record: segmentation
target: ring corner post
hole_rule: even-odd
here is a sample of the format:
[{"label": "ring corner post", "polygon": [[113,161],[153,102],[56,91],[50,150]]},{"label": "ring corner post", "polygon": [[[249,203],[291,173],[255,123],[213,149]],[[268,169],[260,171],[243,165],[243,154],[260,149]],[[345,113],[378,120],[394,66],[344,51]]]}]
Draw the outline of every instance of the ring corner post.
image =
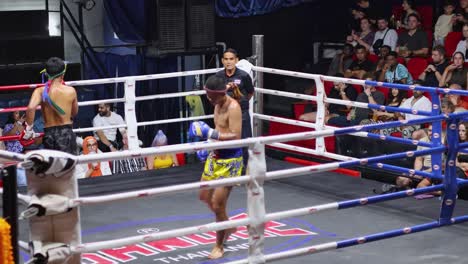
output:
[{"label": "ring corner post", "polygon": [[260,264],[265,263],[264,248],[265,215],[266,216],[264,192],[263,185],[266,175],[265,145],[260,143],[255,143],[249,147],[249,154],[248,171],[251,180],[247,186],[247,206],[248,216],[250,220],[248,225],[249,243],[249,254],[248,259],[250,264]]},{"label": "ring corner post", "polygon": [[[264,67],[264,35],[253,35],[252,42],[252,46],[253,56],[256,57],[255,66],[260,67]],[[263,94],[255,92],[254,100],[255,113],[263,114],[263,104],[264,106]],[[254,118],[253,113],[249,113],[253,124],[254,136],[261,136],[263,131],[262,126],[261,120]],[[256,82],[254,82],[254,87],[264,88],[264,83],[263,72],[258,71],[254,71],[255,75]],[[250,108],[252,112],[254,109]]]},{"label": "ring corner post", "polygon": [[138,138],[138,130],[136,114],[136,94],[135,89],[136,91],[135,83],[136,83],[135,79],[129,79],[125,81],[124,86],[125,87],[124,92],[126,101],[125,102],[125,121],[127,126],[126,130],[127,130],[128,143],[130,151],[136,149],[139,147]]},{"label": "ring corner post", "polygon": [[451,224],[451,220],[456,202],[458,189],[458,185],[456,171],[456,161],[458,149],[459,144],[458,139],[457,119],[453,118],[448,119],[447,134],[447,143],[448,149],[446,165],[444,179],[444,191],[442,199],[441,207],[440,211],[439,224],[444,225]]},{"label": "ring corner post", "polygon": [[18,195],[17,190],[17,182],[16,165],[12,165],[4,168],[0,168],[0,173],[3,180],[3,184],[4,190],[2,199],[3,201],[3,215],[6,221],[10,226],[11,240],[11,244],[13,253],[13,257],[14,263],[19,263],[18,233],[18,206],[17,199]]}]

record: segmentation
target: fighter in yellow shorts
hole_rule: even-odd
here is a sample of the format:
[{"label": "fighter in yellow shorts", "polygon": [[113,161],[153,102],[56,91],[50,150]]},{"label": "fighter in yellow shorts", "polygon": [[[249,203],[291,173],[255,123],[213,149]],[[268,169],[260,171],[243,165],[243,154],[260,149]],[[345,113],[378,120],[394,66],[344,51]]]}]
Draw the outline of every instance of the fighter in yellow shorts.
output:
[{"label": "fighter in yellow shorts", "polygon": [[[194,122],[190,125],[189,134],[192,137],[197,137],[222,141],[240,139],[242,128],[242,114],[240,106],[237,100],[227,95],[227,90],[232,88],[225,84],[224,79],[216,76],[212,76],[207,79],[205,89],[207,93],[208,100],[215,106],[214,113],[215,130],[205,123],[200,121]],[[224,149],[216,150],[211,153],[206,161],[204,170],[201,181],[207,181],[240,176],[243,168],[242,148],[236,148],[232,149]],[[211,210],[215,213],[217,222],[228,220],[226,209],[227,201],[232,187],[220,187],[212,189],[200,191],[200,199],[206,203]],[[223,242],[228,239],[229,235],[236,231],[234,227],[233,229],[216,231],[216,244],[208,258],[214,259],[221,258],[224,254]]]}]

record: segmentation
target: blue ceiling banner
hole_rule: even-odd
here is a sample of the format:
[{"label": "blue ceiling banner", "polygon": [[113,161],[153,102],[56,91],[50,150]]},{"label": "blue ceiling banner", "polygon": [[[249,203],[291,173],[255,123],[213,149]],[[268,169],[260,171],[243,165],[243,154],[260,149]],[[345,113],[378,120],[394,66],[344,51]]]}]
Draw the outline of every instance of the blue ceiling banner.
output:
[{"label": "blue ceiling banner", "polygon": [[218,16],[228,18],[242,17],[247,16],[260,15],[272,12],[284,7],[290,7],[308,1],[306,0],[216,0],[216,12]]}]

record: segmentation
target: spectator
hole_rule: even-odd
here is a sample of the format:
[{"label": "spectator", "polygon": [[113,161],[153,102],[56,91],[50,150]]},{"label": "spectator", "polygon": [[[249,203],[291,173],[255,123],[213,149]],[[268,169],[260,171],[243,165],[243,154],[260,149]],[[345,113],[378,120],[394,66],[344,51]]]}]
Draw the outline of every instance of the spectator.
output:
[{"label": "spectator", "polygon": [[[410,178],[406,177],[400,177],[402,176],[396,178],[396,185],[398,189],[403,190],[409,188],[414,188],[414,187],[418,188],[430,186],[432,184],[431,179],[425,178],[424,179],[420,176],[414,176]],[[428,172],[432,172],[432,161],[430,153],[429,155],[419,156],[415,157],[413,168],[415,170]],[[427,142],[427,143],[431,142],[432,132],[432,124],[430,124],[426,130],[427,136],[420,140],[423,142]],[[416,151],[427,149],[427,147],[418,146]]]},{"label": "spectator", "polygon": [[[94,117],[93,122],[93,127],[111,126],[118,125],[124,125],[125,123],[122,117],[116,113],[111,110],[111,105],[107,103],[98,105],[98,114]],[[117,137],[117,128],[112,129],[98,130],[93,134],[98,140],[98,145],[99,149],[103,152],[116,151],[122,146],[121,142],[118,142]],[[125,130],[124,128],[119,128],[120,133],[123,134]]]},{"label": "spectator", "polygon": [[443,75],[444,71],[449,64],[445,57],[445,47],[438,45],[433,48],[431,57],[432,59],[432,63],[428,65],[424,71],[420,74],[419,79],[423,81],[423,86],[438,87]]},{"label": "spectator", "polygon": [[[100,162],[95,162],[87,164],[81,164],[76,166],[75,173],[76,178],[91,178],[103,176],[110,175],[112,174],[110,169],[109,162],[105,161]],[[98,148],[98,142],[93,136],[89,136],[84,138],[82,148],[83,150],[82,155],[93,155],[98,153],[102,153]]]},{"label": "spectator", "polygon": [[426,32],[418,28],[420,24],[420,19],[418,15],[414,14],[408,14],[408,29],[404,32],[399,35],[397,51],[399,55],[407,60],[412,57],[426,57],[429,50],[429,46]]},{"label": "spectator", "polygon": [[468,48],[468,24],[464,24],[462,29],[463,39],[459,41],[459,42],[454,53],[455,55],[455,52],[459,52],[463,54],[465,59],[465,62],[468,62],[467,54]]},{"label": "spectator", "polygon": [[[177,166],[179,165],[175,154],[163,154],[165,155],[149,156],[147,158],[147,165],[148,169],[160,169],[172,167]],[[158,130],[158,131],[154,138],[151,146],[154,147],[167,146],[168,142],[166,135],[160,130]]]},{"label": "spectator", "polygon": [[[23,124],[25,120],[25,114],[18,111],[14,111],[16,112],[11,112],[7,120],[3,131],[3,135],[5,136],[9,136],[20,135],[24,128]],[[11,140],[9,141],[5,141],[6,149],[8,151],[18,153],[22,153],[23,151],[23,147],[19,140]]]},{"label": "spectator", "polygon": [[459,84],[465,91],[467,88],[467,82],[468,70],[464,66],[465,57],[464,57],[463,53],[459,52],[455,52],[452,58],[452,64],[448,65],[445,70],[439,83],[439,87],[447,87],[452,84]]},{"label": "spectator", "polygon": [[375,80],[379,78],[380,75],[385,64],[385,59],[391,50],[391,47],[387,45],[383,45],[380,49],[379,55],[378,56],[379,58],[376,64],[376,66],[374,74],[374,78]]},{"label": "spectator", "polygon": [[[131,158],[120,160],[114,160],[112,163],[112,174],[119,174],[136,172],[146,170],[147,166],[144,158],[138,157],[136,158]],[[122,139],[123,145],[122,149],[124,150],[128,150],[128,136],[126,132],[125,131],[122,135]]]},{"label": "spectator", "polygon": [[[413,93],[413,96],[405,100],[399,107],[402,108],[411,109],[421,111],[425,111],[430,112],[432,109],[432,105],[429,99],[423,95],[423,92],[415,90]],[[383,129],[379,132],[384,135],[389,135],[393,133],[398,131],[402,133],[402,138],[412,138],[412,133],[420,128],[420,125],[410,125],[399,128],[389,128]],[[416,119],[423,118],[424,116],[397,112],[393,115],[396,119],[401,121],[404,120],[408,121]],[[420,80],[416,80],[414,84],[417,86],[421,84]]]},{"label": "spectator", "polygon": [[[353,107],[349,113],[346,116],[342,115],[330,118],[328,121],[328,124],[334,126],[343,127],[359,125],[363,119],[368,119],[373,112],[373,110],[367,108]],[[365,85],[363,92],[358,95],[356,99],[357,102],[384,105],[385,97],[383,93],[379,91],[373,86]],[[360,149],[360,144],[354,144],[360,139],[350,135],[346,135],[337,137],[337,141],[336,143],[338,147],[338,153],[348,155],[351,153],[346,153],[347,150],[351,150],[354,155],[358,155],[362,152]],[[365,76],[365,80],[372,80],[372,74],[368,72]]]},{"label": "spectator", "polygon": [[352,16],[350,21],[349,24],[351,31],[359,31],[360,29],[360,22],[362,18],[366,17],[366,14],[364,13],[364,9],[358,6],[355,6],[355,7],[351,9],[351,16]]},{"label": "spectator", "polygon": [[388,28],[388,18],[384,17],[380,17],[377,21],[377,24],[378,30],[375,34],[374,39],[372,46],[370,50],[371,53],[377,54],[379,53],[379,49],[384,45],[390,46],[392,51],[395,50],[398,38],[397,32],[393,29]]},{"label": "spectator", "polygon": [[452,21],[453,21],[453,31],[459,32],[462,31],[462,27],[468,22],[468,0],[459,0],[459,8],[456,10],[455,14],[456,14]]},{"label": "spectator", "polygon": [[363,11],[366,17],[369,17],[371,24],[376,24],[379,17],[389,17],[390,15],[390,11],[392,11],[388,8],[388,4],[380,0],[357,0],[356,3]]},{"label": "spectator", "polygon": [[449,0],[446,0],[443,6],[444,10],[444,14],[440,15],[435,25],[434,32],[434,45],[444,45],[445,37],[446,37],[448,33],[452,31],[453,19],[455,18],[455,14],[453,13],[455,9],[455,6],[453,2]]},{"label": "spectator", "polygon": [[[461,149],[458,154],[456,163],[457,169],[457,177],[459,178],[466,179],[468,174],[468,154],[466,149]],[[468,128],[468,122],[461,122],[458,127],[459,139],[459,143],[464,143],[468,141],[467,133],[466,132]]]},{"label": "spectator", "polygon": [[347,41],[354,46],[358,45],[359,46],[360,45],[365,47],[367,51],[370,50],[372,44],[374,39],[375,33],[372,29],[371,26],[370,20],[365,17],[360,20],[360,32],[356,32],[355,34],[354,30],[351,35],[347,37]]},{"label": "spectator", "polygon": [[348,69],[352,62],[353,62],[354,48],[352,45],[347,43],[348,44],[345,44],[343,49],[342,52],[336,54],[333,59],[331,63],[327,72],[327,75],[332,76],[334,76],[339,73],[340,74],[344,75],[345,70]]},{"label": "spectator", "polygon": [[[396,116],[395,113],[391,112],[376,110],[374,110],[374,114],[373,115],[372,120],[363,120],[360,125],[372,124],[378,122],[383,122],[392,121],[396,120]],[[394,88],[392,88],[388,96],[387,106],[395,107],[399,107],[407,98],[407,94],[405,90],[401,90]]]},{"label": "spectator", "polygon": [[[357,93],[355,89],[350,84],[346,84],[343,82],[334,82],[334,85],[327,97],[334,99],[339,99],[349,101],[353,101],[356,99]],[[324,122],[327,123],[330,118],[342,115],[345,116],[347,112],[351,107],[350,106],[346,106],[334,104],[330,104],[326,103],[325,118]],[[305,113],[300,116],[299,119],[304,121],[315,122],[316,120],[316,112],[308,112],[310,113]],[[344,77],[337,73],[336,77]]]},{"label": "spectator", "polygon": [[363,46],[359,45],[355,47],[356,53],[356,59],[349,67],[346,71],[344,75],[347,78],[353,78],[362,79],[364,75],[368,72],[369,72],[373,71],[374,67],[373,63],[368,60],[367,57],[368,54],[366,48]]},{"label": "spectator", "polygon": [[[373,113],[372,109],[356,107],[353,107],[349,113],[345,116],[337,116],[329,119],[328,124],[341,127],[357,125],[363,120],[369,117],[369,115]],[[356,102],[375,104],[383,105],[385,101],[385,97],[383,93],[379,91],[373,86],[365,85],[363,92],[358,95],[356,99]],[[368,72],[365,76],[365,80],[372,80],[372,74]]]},{"label": "spectator", "polygon": [[403,65],[398,63],[397,56],[397,52],[391,51],[386,58],[386,62],[379,77],[379,81],[383,81],[391,83],[413,84],[413,80],[410,73],[409,73],[407,68]]},{"label": "spectator", "polygon": [[[450,102],[454,105],[454,112],[464,112],[468,110],[468,102],[467,102],[463,100],[462,99],[460,95],[452,94],[448,94],[450,95],[446,95],[446,96]],[[462,90],[462,87],[458,84],[454,83],[449,86],[449,89],[458,90]]]},{"label": "spectator", "polygon": [[408,30],[410,29],[409,24],[409,16],[412,14],[414,14],[419,17],[419,16],[418,12],[414,9],[414,1],[412,0],[403,0],[402,6],[403,10],[402,16],[401,16],[400,20],[397,21],[397,29],[399,28],[403,28]]}]

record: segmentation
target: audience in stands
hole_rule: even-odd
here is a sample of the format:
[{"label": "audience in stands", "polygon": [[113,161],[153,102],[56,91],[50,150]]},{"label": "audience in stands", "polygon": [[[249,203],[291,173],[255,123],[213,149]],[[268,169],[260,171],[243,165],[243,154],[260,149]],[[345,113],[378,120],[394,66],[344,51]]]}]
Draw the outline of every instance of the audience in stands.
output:
[{"label": "audience in stands", "polygon": [[[7,120],[3,130],[3,136],[11,136],[20,135],[24,129],[23,125],[25,120],[25,116],[24,113],[20,113],[19,111],[15,111],[10,113]],[[23,146],[20,142],[19,140],[12,140],[8,141],[5,141],[6,149],[8,151],[18,153],[22,153],[23,151]]]},{"label": "audience in stands", "polygon": [[[337,99],[349,101],[355,101],[357,95],[356,91],[352,85],[341,82],[334,82],[333,88],[332,88],[327,96],[330,99]],[[349,106],[339,105],[330,103],[326,103],[325,119],[324,122],[327,123],[330,118],[338,116],[345,116],[351,107]],[[304,121],[315,122],[316,120],[316,112],[308,112],[310,113],[305,113],[300,116],[299,119]],[[337,77],[344,77],[340,74],[336,74]]]},{"label": "audience in stands", "polygon": [[[179,165],[175,154],[162,154],[164,155],[148,156],[147,159],[147,165],[148,169],[160,169],[172,167],[177,166]],[[164,146],[168,145],[168,140],[165,134],[160,130],[158,130],[158,131],[154,138],[151,146],[153,147],[157,147]]]},{"label": "audience in stands", "polygon": [[[454,105],[454,112],[463,112],[468,111],[468,102],[462,99],[460,95],[450,94],[448,95],[446,95],[446,96],[450,102]],[[458,90],[462,90],[463,88],[458,84],[454,83],[449,86],[449,89]]]},{"label": "audience in stands", "polygon": [[379,0],[357,0],[356,5],[362,9],[366,17],[369,17],[370,19],[371,24],[376,24],[378,18],[383,16],[388,17],[390,17],[390,11],[392,11],[388,8],[388,4],[383,1]]},{"label": "audience in stands", "polygon": [[[387,102],[387,106],[395,107],[399,107],[407,98],[407,93],[405,90],[401,90],[393,88],[392,88],[388,96]],[[391,112],[376,110],[373,115],[372,120],[363,120],[362,125],[369,124],[377,122],[382,122],[393,121],[397,120],[395,113]]]},{"label": "audience in stands", "polygon": [[366,14],[364,13],[364,9],[358,6],[355,6],[355,7],[351,9],[351,13],[352,17],[349,23],[350,29],[350,31],[356,31],[354,32],[360,31],[360,20],[365,17],[366,17]]},{"label": "audience in stands", "polygon": [[442,79],[443,74],[449,63],[445,58],[445,47],[438,45],[433,48],[431,57],[433,62],[429,64],[424,71],[420,74],[419,79],[423,81],[423,85],[433,87],[439,87],[439,84]]},{"label": "audience in stands", "polygon": [[335,55],[331,63],[327,72],[327,75],[331,76],[335,76],[336,74],[340,74],[344,75],[345,70],[349,68],[353,61],[354,49],[352,45],[348,43],[344,45],[343,50]]},{"label": "audience in stands", "polygon": [[459,6],[456,10],[455,14],[456,14],[453,20],[453,31],[458,31],[458,32],[462,31],[462,26],[468,22],[468,0],[459,0]]},{"label": "audience in stands", "polygon": [[[425,111],[429,112],[432,110],[432,106],[431,102],[428,98],[424,96],[422,91],[415,91],[413,92],[413,96],[405,100],[399,107],[402,108],[411,109],[421,111]],[[412,138],[413,132],[419,129],[421,125],[408,125],[398,128],[386,128],[381,130],[380,133],[384,135],[390,135],[395,132],[401,132],[401,136],[404,138]],[[396,120],[400,120],[400,121],[404,120],[408,121],[416,119],[423,118],[424,116],[405,113],[395,112],[394,116]],[[421,82],[419,80],[415,80],[414,85],[417,86],[421,85]]]},{"label": "audience in stands", "polygon": [[[121,134],[125,131],[125,128],[115,128],[111,129],[98,130],[93,134],[98,140],[98,145],[99,149],[103,152],[116,151],[121,148],[122,144],[121,141],[117,140],[117,130],[119,130]],[[111,110],[111,104],[107,103],[98,105],[98,114],[94,117],[93,122],[93,127],[113,126],[118,125],[124,125],[125,123],[122,117],[118,114],[112,111]]]},{"label": "audience in stands", "polygon": [[397,28],[401,28],[409,30],[410,29],[409,20],[410,15],[414,14],[415,15],[418,17],[419,17],[419,13],[414,9],[414,1],[412,0],[403,0],[402,6],[403,10],[402,16],[401,16],[400,20],[397,21]]},{"label": "audience in stands", "polygon": [[455,55],[455,52],[459,52],[463,54],[465,58],[465,62],[468,62],[467,54],[468,48],[468,24],[464,24],[466,25],[463,25],[462,30],[463,39],[458,43],[456,49],[454,53]]},{"label": "audience in stands", "polygon": [[353,30],[351,35],[347,37],[347,43],[349,43],[353,45],[354,46],[359,46],[359,45],[363,46],[367,49],[365,50],[370,50],[370,48],[374,40],[375,32],[372,30],[372,26],[369,19],[365,17],[360,20],[360,32],[354,32]]},{"label": "audience in stands", "polygon": [[374,65],[373,63],[369,61],[367,57],[368,53],[365,47],[361,45],[359,45],[355,47],[356,55],[356,60],[351,63],[351,64],[345,72],[344,75],[347,78],[353,78],[362,79],[365,74],[373,71],[374,69]]},{"label": "audience in stands", "polygon": [[444,45],[445,37],[446,37],[448,33],[452,31],[453,23],[455,16],[454,12],[455,8],[455,4],[451,1],[450,0],[446,0],[443,5],[444,13],[440,15],[435,25],[434,30],[434,45]]},{"label": "audience in stands", "polygon": [[[116,160],[112,161],[112,174],[119,174],[135,172],[142,171],[147,169],[145,158],[139,157],[135,157],[137,158],[131,158],[120,160]],[[123,145],[122,150],[128,150],[128,136],[126,132],[125,131],[122,135],[122,139]]]},{"label": "audience in stands", "polygon": [[[100,162],[95,162],[87,164],[80,164],[76,166],[75,173],[76,178],[91,178],[103,176],[112,174],[108,161],[104,161]],[[99,153],[103,153],[98,149],[98,142],[93,136],[89,136],[84,138],[82,147],[83,151],[82,150],[82,155],[91,155]]]},{"label": "audience in stands", "polygon": [[426,57],[428,53],[429,49],[429,45],[427,36],[426,32],[419,28],[420,24],[420,19],[418,15],[414,14],[408,14],[408,25],[407,30],[399,35],[397,43],[398,46],[396,51],[400,54],[399,55],[407,60],[412,57]]},{"label": "audience in stands", "polygon": [[378,61],[377,59],[374,75],[374,80],[377,80],[380,75],[385,64],[385,59],[391,50],[391,47],[387,45],[383,45],[380,49],[380,51],[378,55]]},{"label": "audience in stands", "polygon": [[[403,177],[401,176],[396,178],[396,185],[398,189],[418,188],[430,186],[432,184],[431,179],[425,178],[420,177],[422,176]],[[432,172],[432,161],[430,153],[429,155],[419,156],[415,157],[413,169],[419,171]],[[426,130],[427,136],[421,139],[420,141],[429,143],[431,142],[432,132],[432,124],[429,124]],[[418,146],[417,151],[426,149],[428,147]]]},{"label": "audience in stands", "polygon": [[464,67],[464,63],[465,59],[464,54],[460,52],[455,52],[452,58],[452,63],[447,66],[439,83],[439,87],[447,87],[452,84],[459,84],[465,91],[467,87],[468,70]]},{"label": "audience in stands", "polygon": [[388,18],[386,17],[380,17],[377,21],[377,26],[378,30],[375,33],[374,40],[371,49],[370,48],[371,53],[377,54],[379,53],[379,49],[384,45],[390,46],[393,52],[396,48],[398,37],[397,32],[393,29],[389,29]]},{"label": "audience in stands", "polygon": [[391,83],[412,84],[413,80],[411,75],[408,70],[405,66],[399,63],[397,59],[398,55],[396,52],[392,51],[386,56],[386,62],[382,70],[378,80],[387,82]]},{"label": "audience in stands", "polygon": [[[468,150],[464,149],[461,149],[458,154],[456,163],[457,169],[457,177],[460,178],[466,179],[468,174]],[[459,142],[462,143],[468,142],[467,132],[468,126],[468,122],[461,122],[458,127],[459,138]]]}]

